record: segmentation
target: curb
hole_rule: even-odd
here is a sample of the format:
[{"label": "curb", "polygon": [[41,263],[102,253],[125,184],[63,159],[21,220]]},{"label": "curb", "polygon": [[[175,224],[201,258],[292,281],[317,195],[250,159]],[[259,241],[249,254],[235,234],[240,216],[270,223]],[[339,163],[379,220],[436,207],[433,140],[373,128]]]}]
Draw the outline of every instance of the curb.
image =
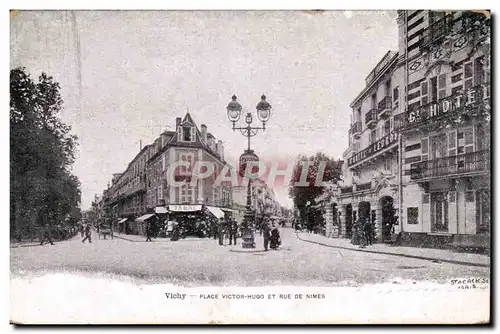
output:
[{"label": "curb", "polygon": [[369,253],[378,254],[397,256],[424,260],[445,262],[448,263],[469,266],[482,267],[486,268],[490,268],[490,265],[469,262],[463,261],[435,258],[415,255],[411,255],[379,251],[374,251],[363,249],[358,249],[339,246],[335,246],[315,241],[303,239],[299,237],[298,233],[295,233],[298,239],[304,242],[307,242],[333,248]]}]

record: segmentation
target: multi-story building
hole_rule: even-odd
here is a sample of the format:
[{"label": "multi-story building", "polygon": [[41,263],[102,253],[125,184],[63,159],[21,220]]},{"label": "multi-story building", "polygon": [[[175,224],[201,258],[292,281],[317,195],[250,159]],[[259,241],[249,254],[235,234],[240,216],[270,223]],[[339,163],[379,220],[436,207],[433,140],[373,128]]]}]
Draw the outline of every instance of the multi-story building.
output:
[{"label": "multi-story building", "polygon": [[349,146],[344,153],[344,185],[337,196],[331,196],[332,216],[340,218],[340,237],[351,237],[353,222],[362,215],[376,223],[378,240],[382,241],[399,234],[403,243],[438,247],[452,243],[473,246],[489,246],[490,226],[490,130],[489,120],[490,104],[490,20],[485,14],[466,11],[452,12],[415,10],[398,12],[399,52],[388,52],[366,79],[366,86],[351,104],[353,111],[349,135]]},{"label": "multi-story building", "polygon": [[[276,200],[274,190],[268,187],[264,180],[258,179],[254,179],[251,183],[251,206],[255,213],[256,218],[258,222],[265,216],[281,216],[281,207],[278,201]],[[236,213],[236,220],[242,223],[245,209],[246,209],[247,193],[247,186],[239,185],[233,187],[233,209]]]},{"label": "multi-story building", "polygon": [[401,96],[400,92],[403,82],[403,68],[398,52],[389,50],[364,80],[366,85],[351,104],[351,124],[348,134],[348,148],[343,154],[343,160],[347,162],[342,165],[344,182],[337,197],[332,197],[327,205],[332,207],[327,213],[329,220],[340,221],[339,237],[351,238],[353,229],[353,223],[362,216],[375,223],[378,241],[390,238],[395,212],[400,204],[398,193],[398,154],[399,140],[398,135],[394,130],[394,115],[398,113],[401,107]]},{"label": "multi-story building", "polygon": [[[224,157],[224,147],[222,141],[217,141],[213,135],[207,131],[207,127],[204,123],[198,128],[188,112],[183,119],[176,118],[176,132],[169,131],[162,134],[149,149],[147,164],[148,168],[147,173],[147,206],[151,208],[161,205],[170,204],[203,204],[221,207],[230,207],[232,199],[231,186],[224,182],[217,186],[215,180],[226,164]],[[196,185],[189,181],[180,187],[169,185],[167,172],[171,164],[178,161],[189,162],[189,167],[178,167],[175,178],[190,180],[193,174],[193,168],[197,161],[205,161],[213,164],[215,171],[210,177],[197,180]]]},{"label": "multi-story building", "polygon": [[[217,177],[227,163],[224,159],[224,147],[222,141],[217,141],[213,135],[207,132],[207,127],[203,123],[199,129],[188,112],[183,119],[176,118],[176,131],[165,131],[151,144],[144,147],[129,164],[125,172],[114,174],[111,182],[103,195],[103,205],[114,218],[121,217],[120,222],[127,224],[126,231],[133,233],[140,233],[144,229],[136,223],[136,218],[148,213],[155,212],[156,207],[164,207],[170,204],[170,211],[176,205],[194,205],[201,208],[201,204],[218,207],[229,212],[232,205],[232,193],[230,184],[222,181],[219,185],[215,182]],[[193,169],[198,160],[214,164],[215,173],[206,178],[201,178],[192,183]],[[188,162],[189,166],[180,166],[175,169],[175,181],[187,180],[182,186],[175,186],[169,183],[168,171],[172,163],[179,161]],[[176,207],[181,211],[187,209]]]},{"label": "multi-story building", "polygon": [[490,126],[488,121],[490,106],[490,20],[485,14],[466,11],[417,11],[400,11],[398,15],[399,37],[399,53],[405,58],[406,76],[406,109],[400,109],[401,113],[395,117],[395,126],[402,135],[403,175],[403,187],[402,231],[409,236],[413,243],[439,245],[450,243],[466,243],[483,246],[489,244],[490,220]]}]

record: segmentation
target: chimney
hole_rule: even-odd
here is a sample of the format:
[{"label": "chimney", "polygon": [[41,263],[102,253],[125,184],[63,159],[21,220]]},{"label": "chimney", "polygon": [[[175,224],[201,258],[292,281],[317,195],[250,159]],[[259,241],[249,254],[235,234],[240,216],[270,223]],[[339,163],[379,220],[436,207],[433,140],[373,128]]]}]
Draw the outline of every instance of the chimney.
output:
[{"label": "chimney", "polygon": [[177,117],[176,120],[176,130],[181,124],[181,120],[183,120],[179,117]]},{"label": "chimney", "polygon": [[223,159],[224,159],[224,148],[223,144],[221,140],[218,140],[217,151],[218,155]]},{"label": "chimney", "polygon": [[201,135],[204,142],[207,143],[207,126],[205,124],[201,124]]}]

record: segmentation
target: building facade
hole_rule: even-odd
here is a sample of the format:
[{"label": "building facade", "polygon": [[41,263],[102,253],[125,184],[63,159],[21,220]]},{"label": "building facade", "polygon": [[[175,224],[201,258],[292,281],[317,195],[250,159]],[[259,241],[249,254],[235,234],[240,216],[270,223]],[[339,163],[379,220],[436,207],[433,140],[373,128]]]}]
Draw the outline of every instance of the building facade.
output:
[{"label": "building facade", "polygon": [[455,243],[482,246],[489,245],[490,219],[490,127],[489,123],[490,101],[490,19],[483,14],[466,11],[453,12],[411,10],[399,11],[397,21],[399,32],[398,51],[389,51],[366,78],[366,86],[351,104],[352,111],[348,147],[343,156],[345,162],[343,169],[344,184],[323,197],[329,199],[325,205],[327,218],[340,226],[338,236],[350,238],[353,224],[362,214],[376,225],[377,241],[393,240],[398,234],[402,243],[439,247]]},{"label": "building facade", "polygon": [[380,242],[389,239],[396,228],[393,220],[400,205],[398,165],[399,159],[399,138],[394,128],[394,115],[398,114],[402,103],[401,89],[404,83],[402,79],[404,68],[397,51],[388,51],[365,79],[365,86],[351,104],[351,123],[348,133],[348,148],[343,154],[343,185],[338,189],[337,196],[332,196],[326,213],[329,221],[339,221],[340,228],[336,232],[333,227],[326,229],[341,237],[348,238],[352,236],[354,222],[362,216],[375,225],[377,238]]},{"label": "building facade", "polygon": [[[221,141],[217,141],[213,135],[207,132],[207,127],[203,123],[199,129],[188,112],[183,119],[176,118],[176,131],[165,131],[151,144],[144,147],[129,164],[126,170],[122,173],[114,174],[111,183],[104,193],[104,205],[112,212],[114,217],[128,218],[131,233],[139,233],[141,229],[133,223],[136,218],[147,213],[154,212],[156,207],[170,205],[206,205],[227,208],[232,207],[232,193],[230,184],[223,182],[217,186],[215,181],[217,177],[227,163],[224,159],[224,147]],[[191,182],[193,175],[193,167],[199,161],[211,162],[215,167],[215,172],[209,177]],[[168,171],[172,164],[179,161],[188,162],[187,166],[175,167],[174,176],[175,181],[186,181],[181,187],[169,184]]]},{"label": "building facade", "polygon": [[400,54],[406,54],[407,108],[395,117],[395,126],[402,136],[403,209],[402,213],[403,231],[412,243],[438,245],[463,242],[482,246],[489,244],[490,220],[490,126],[488,121],[490,106],[490,20],[485,14],[466,11],[400,11],[398,17]]}]

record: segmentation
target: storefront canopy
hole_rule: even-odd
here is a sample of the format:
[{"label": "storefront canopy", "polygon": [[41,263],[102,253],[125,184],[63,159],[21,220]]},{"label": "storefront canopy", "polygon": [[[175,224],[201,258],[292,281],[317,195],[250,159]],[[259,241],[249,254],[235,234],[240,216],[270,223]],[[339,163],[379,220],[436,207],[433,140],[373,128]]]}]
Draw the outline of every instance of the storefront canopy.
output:
[{"label": "storefront canopy", "polygon": [[140,222],[142,222],[152,217],[153,216],[155,215],[153,214],[148,214],[144,215],[136,219],[135,221]]},{"label": "storefront canopy", "polygon": [[220,208],[211,206],[206,206],[207,210],[212,213],[215,217],[221,219],[219,218],[224,218],[224,213]]},{"label": "storefront canopy", "polygon": [[168,213],[168,210],[164,207],[156,207],[155,209],[155,213],[160,214],[164,214]]},{"label": "storefront canopy", "polygon": [[237,211],[227,208],[219,208],[223,211],[228,212],[235,212]]},{"label": "storefront canopy", "polygon": [[190,212],[201,211],[202,207],[202,205],[169,205],[168,208],[169,211],[174,212]]},{"label": "storefront canopy", "polygon": [[122,219],[117,223],[120,224],[124,223],[127,219],[128,218],[124,218]]}]

